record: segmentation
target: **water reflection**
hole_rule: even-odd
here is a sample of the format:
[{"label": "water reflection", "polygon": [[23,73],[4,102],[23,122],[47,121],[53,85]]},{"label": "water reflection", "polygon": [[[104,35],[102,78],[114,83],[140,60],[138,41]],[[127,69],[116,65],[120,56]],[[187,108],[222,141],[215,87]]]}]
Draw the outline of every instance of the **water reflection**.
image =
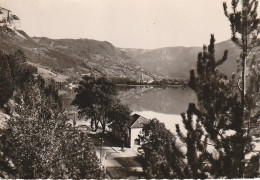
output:
[{"label": "water reflection", "polygon": [[191,101],[192,102],[196,103],[196,96],[192,89],[186,88],[174,88],[170,87],[166,88],[141,87],[135,87],[137,88],[132,88],[124,89],[120,88],[119,94],[118,96],[120,100],[121,98],[122,103],[129,105],[132,111],[151,111],[166,114],[179,114],[187,111],[188,105]]}]

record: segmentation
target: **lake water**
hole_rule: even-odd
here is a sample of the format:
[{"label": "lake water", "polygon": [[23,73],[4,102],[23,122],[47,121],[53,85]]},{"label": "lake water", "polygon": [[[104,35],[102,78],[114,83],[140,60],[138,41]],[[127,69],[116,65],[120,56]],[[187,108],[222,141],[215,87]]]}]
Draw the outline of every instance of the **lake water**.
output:
[{"label": "lake water", "polygon": [[123,104],[127,104],[133,112],[141,115],[149,119],[156,118],[165,123],[166,127],[175,133],[175,124],[180,124],[181,129],[186,130],[182,126],[182,119],[180,113],[187,111],[189,103],[196,103],[197,99],[194,91],[188,88],[179,88],[181,87],[176,88],[170,87],[166,88],[140,87],[128,89],[120,90],[118,96],[121,100]]},{"label": "lake water", "polygon": [[133,88],[126,90],[120,90],[118,96],[120,100],[121,98],[122,103],[129,105],[132,111],[151,111],[159,113],[168,114],[179,114],[183,112],[186,112],[188,107],[189,102],[196,102],[196,95],[193,90],[192,90],[188,88],[179,88],[181,87],[175,88],[170,87],[163,89],[164,88],[142,87],[136,87],[138,88]]},{"label": "lake water", "polygon": [[[135,113],[139,114],[149,119],[156,118],[161,122],[165,124],[166,128],[170,130],[172,133],[176,134],[176,130],[175,125],[178,123],[183,134],[188,133],[184,127],[180,113],[187,111],[188,105],[191,102],[196,103],[197,101],[196,94],[191,89],[187,88],[181,89],[183,88],[168,88],[164,89],[160,88],[143,88],[139,87],[128,90],[120,91],[118,96],[124,104],[130,105],[131,110]],[[254,142],[255,147],[254,148],[255,151],[260,151],[260,142]],[[250,159],[251,155],[256,155],[257,152],[252,152],[246,155],[246,159]],[[185,153],[186,149],[185,146],[181,146],[181,148]],[[208,146],[208,150],[213,150],[212,146]],[[177,136],[177,142],[182,143]],[[228,135],[231,132],[227,132]]]}]

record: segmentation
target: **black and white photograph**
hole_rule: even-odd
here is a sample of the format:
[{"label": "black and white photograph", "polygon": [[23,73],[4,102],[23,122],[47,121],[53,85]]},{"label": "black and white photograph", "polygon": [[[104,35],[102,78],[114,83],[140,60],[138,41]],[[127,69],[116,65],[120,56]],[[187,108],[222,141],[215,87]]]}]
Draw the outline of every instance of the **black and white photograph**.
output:
[{"label": "black and white photograph", "polygon": [[0,179],[251,179],[260,178],[260,4],[260,0],[0,0]]}]

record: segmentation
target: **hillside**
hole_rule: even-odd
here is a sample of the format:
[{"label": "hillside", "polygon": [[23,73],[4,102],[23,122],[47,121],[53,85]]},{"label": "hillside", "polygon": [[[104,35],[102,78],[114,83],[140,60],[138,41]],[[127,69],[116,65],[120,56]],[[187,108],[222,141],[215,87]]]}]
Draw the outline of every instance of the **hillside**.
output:
[{"label": "hillside", "polygon": [[118,48],[125,53],[128,57],[135,58],[140,55],[148,51],[151,51],[148,49],[143,49],[129,48]]},{"label": "hillside", "polygon": [[92,72],[99,74],[106,75],[110,77],[127,77],[131,79],[139,80],[143,76],[144,78],[151,79],[155,78],[157,76],[151,74],[132,64],[128,63],[129,58],[126,53],[117,48],[110,43],[106,41],[99,41],[87,39],[51,39],[43,37],[35,37],[31,39],[33,39],[35,43],[40,44],[38,45],[44,46],[53,51],[58,52],[72,59],[82,63]]},{"label": "hillside", "polygon": [[[20,49],[24,52],[28,62],[32,63],[40,68],[41,68],[68,76],[68,77],[77,79],[84,74],[91,74],[99,76],[101,75],[105,75],[109,77],[125,77],[139,81],[143,78],[148,80],[153,79],[161,79],[162,77],[157,76],[143,70],[143,69],[128,62],[129,57],[127,56],[125,52],[115,47],[111,43],[104,41],[100,41],[85,39],[63,39],[55,40],[43,37],[39,38],[32,38],[23,31],[17,29],[13,20],[8,17],[5,17],[5,13],[2,13],[0,19],[2,19],[0,22],[0,50],[1,50],[7,53],[12,53],[19,49]],[[14,15],[10,17],[17,17],[16,21],[20,21],[17,16]]]},{"label": "hillside", "polygon": [[[202,47],[167,47],[165,48],[156,49],[152,50],[134,49],[123,49],[127,55],[131,57],[131,62],[139,65],[143,68],[153,73],[165,76],[169,76],[172,78],[181,79],[185,79],[189,78],[189,70],[196,67],[197,56],[198,52],[202,51]],[[236,59],[239,57],[240,51],[230,40],[219,43],[216,44],[216,60],[222,57],[224,50],[228,50],[229,52],[228,57],[228,61],[225,62],[225,64],[220,66],[221,71],[229,75],[236,70]]]},{"label": "hillside", "polygon": [[142,76],[148,79],[152,79],[155,77],[149,73],[141,70],[127,62],[128,57],[126,56],[124,52],[116,48],[111,43],[92,40],[84,39],[72,40],[74,39],[57,40],[53,40],[46,38],[31,38],[24,32],[20,30],[15,31],[6,27],[0,27],[1,32],[0,36],[1,40],[0,49],[8,53],[11,53],[19,49],[23,50],[26,56],[28,61],[46,67],[46,68],[77,79],[80,75],[91,73],[97,75],[105,75],[109,77],[129,77],[130,79],[139,80]]}]

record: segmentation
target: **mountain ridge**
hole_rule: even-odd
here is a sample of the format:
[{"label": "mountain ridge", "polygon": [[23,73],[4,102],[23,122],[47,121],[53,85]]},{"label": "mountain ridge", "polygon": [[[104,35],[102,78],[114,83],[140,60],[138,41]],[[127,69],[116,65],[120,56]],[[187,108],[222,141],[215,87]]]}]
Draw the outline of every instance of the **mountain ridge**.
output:
[{"label": "mountain ridge", "polygon": [[[204,47],[192,47],[177,46],[173,47],[169,47],[159,48],[151,50],[147,50],[143,53],[139,53],[141,49],[136,49],[137,52],[133,52],[134,48],[127,49],[126,47],[124,50],[128,56],[131,56],[131,61],[146,69],[151,72],[164,76],[166,76],[177,79],[189,79],[189,74],[190,70],[196,68],[197,56],[200,51],[201,53]],[[219,66],[219,69],[230,77],[232,73],[236,71],[236,60],[240,54],[240,50],[231,40],[227,40],[215,44],[215,49],[216,59],[220,59],[222,56],[225,50],[229,50],[228,56],[228,60],[224,64]]]},{"label": "mountain ridge", "polygon": [[[93,74],[99,76],[104,75],[109,77],[126,78],[138,81],[142,78],[151,79],[162,78],[145,71],[140,68],[136,68],[134,65],[127,62],[128,57],[123,52],[116,48],[110,43],[106,41],[100,41],[84,39],[70,40],[65,40],[65,45],[63,40],[52,40],[48,38],[32,38],[23,31],[9,28],[8,26],[0,26],[0,36],[1,40],[0,49],[7,53],[12,53],[19,49],[23,51],[27,59],[27,61],[48,69],[77,79],[84,74]],[[44,45],[43,41],[46,41]]]},{"label": "mountain ridge", "polygon": [[[128,78],[137,81],[142,81],[161,80],[166,78],[177,79],[189,79],[189,74],[190,70],[196,68],[197,54],[202,51],[202,47],[186,47],[182,46],[168,47],[153,49],[123,48],[119,48],[107,41],[99,41],[85,38],[75,39],[63,38],[65,39],[53,39],[46,37],[31,37],[21,30],[16,29],[12,21],[19,20],[18,16],[12,15],[11,20],[4,16],[4,12],[0,16],[0,42],[1,40],[0,49],[6,52],[11,53],[18,49],[23,50],[29,62],[38,65],[42,68],[60,73],[69,77],[77,79],[86,74],[92,74],[98,76],[103,75],[114,78]],[[219,66],[220,70],[229,76],[236,71],[237,66],[236,61],[240,54],[240,49],[233,44],[230,39],[216,44],[215,45],[215,51],[216,59],[221,58],[225,50],[229,50],[228,59],[224,64]]]},{"label": "mountain ridge", "polygon": [[[44,66],[69,76],[75,76],[75,74],[86,74],[93,73],[97,75],[106,75],[109,77],[130,78],[140,81],[142,76],[148,79],[161,79],[165,78],[184,79],[188,79],[190,69],[196,68],[197,54],[202,51],[202,47],[187,47],[181,46],[152,49],[118,48],[106,41],[98,41],[91,39],[84,38],[78,39],[52,39],[45,37],[30,37],[23,30],[18,30],[18,32],[25,37],[18,36],[12,31],[8,30],[9,36],[4,33],[0,33],[1,41],[0,49],[10,52],[14,51],[14,49],[22,49],[30,62]],[[240,50],[229,40],[227,40],[216,44],[216,59],[222,58],[222,54],[226,48],[229,52],[228,59],[223,66],[221,64],[220,68],[224,73],[229,75],[236,70],[236,60],[239,56]],[[5,32],[1,26],[0,31]]]}]

